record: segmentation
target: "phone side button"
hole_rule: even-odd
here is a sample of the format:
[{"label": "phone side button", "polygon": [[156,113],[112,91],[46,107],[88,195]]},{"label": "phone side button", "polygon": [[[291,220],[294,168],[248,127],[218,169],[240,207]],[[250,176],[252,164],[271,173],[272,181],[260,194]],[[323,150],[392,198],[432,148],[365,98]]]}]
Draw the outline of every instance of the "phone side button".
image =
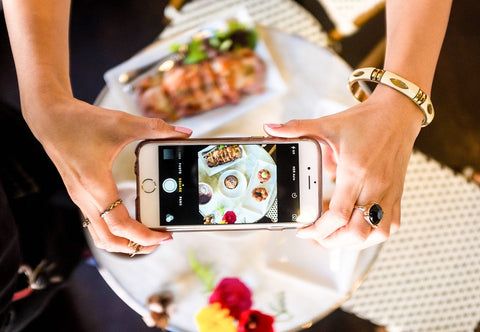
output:
[{"label": "phone side button", "polygon": [[282,225],[273,225],[269,227],[269,230],[277,231],[278,230],[283,230],[286,228]]}]

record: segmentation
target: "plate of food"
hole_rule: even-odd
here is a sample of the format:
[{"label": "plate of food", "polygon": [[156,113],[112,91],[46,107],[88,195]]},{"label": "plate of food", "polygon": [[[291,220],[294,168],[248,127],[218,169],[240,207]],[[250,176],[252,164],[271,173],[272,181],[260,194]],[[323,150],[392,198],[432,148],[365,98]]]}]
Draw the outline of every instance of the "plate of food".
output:
[{"label": "plate of food", "polygon": [[238,197],[244,194],[247,184],[246,178],[244,174],[238,170],[232,169],[221,174],[220,178],[218,183],[220,191],[223,195],[227,197],[232,198]]},{"label": "plate of food", "polygon": [[198,159],[199,165],[205,172],[208,176],[212,176],[228,168],[232,167],[236,164],[244,160],[247,156],[246,152],[243,146],[236,144],[231,145],[212,145],[198,152]]},{"label": "plate of food", "polygon": [[247,191],[249,194],[246,198],[243,207],[252,210],[260,215],[264,215],[269,210],[277,195],[276,180],[276,165],[262,160],[258,160],[250,175],[250,180],[247,187]]},{"label": "plate of food", "polygon": [[244,7],[222,15],[218,19],[158,43],[127,61],[106,72],[104,76],[107,85],[120,106],[131,113],[143,116],[160,118],[177,126],[184,126],[193,129],[195,135],[202,135],[216,128],[264,102],[281,94],[287,88],[265,44],[261,39],[250,16]]}]

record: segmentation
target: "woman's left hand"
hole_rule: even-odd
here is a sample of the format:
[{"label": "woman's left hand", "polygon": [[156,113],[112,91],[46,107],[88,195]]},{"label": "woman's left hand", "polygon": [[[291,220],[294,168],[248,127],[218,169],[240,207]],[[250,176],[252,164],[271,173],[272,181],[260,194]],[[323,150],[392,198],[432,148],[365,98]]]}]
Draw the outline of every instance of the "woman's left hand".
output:
[{"label": "woman's left hand", "polygon": [[[269,135],[283,137],[296,137],[307,136],[316,138],[319,142],[332,149],[337,164],[336,171],[336,185],[327,211],[312,225],[299,230],[297,236],[304,238],[310,238],[327,248],[340,247],[364,248],[384,241],[399,228],[400,220],[401,199],[407,167],[414,143],[421,127],[422,113],[412,101],[389,87],[379,86],[368,100],[345,111],[333,115],[311,120],[294,120],[282,125],[265,125],[264,129]],[[364,218],[363,212],[354,205],[365,205],[376,201],[382,207],[384,214],[377,228],[373,228]]]}]

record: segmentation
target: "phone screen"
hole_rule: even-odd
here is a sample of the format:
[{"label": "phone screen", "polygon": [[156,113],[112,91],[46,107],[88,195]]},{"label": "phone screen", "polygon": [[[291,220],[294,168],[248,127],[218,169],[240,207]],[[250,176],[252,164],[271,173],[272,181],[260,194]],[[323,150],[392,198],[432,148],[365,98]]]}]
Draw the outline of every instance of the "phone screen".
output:
[{"label": "phone screen", "polygon": [[193,145],[158,146],[160,223],[165,226],[235,224],[285,222],[295,222],[300,211],[298,143],[277,143],[270,144]]}]

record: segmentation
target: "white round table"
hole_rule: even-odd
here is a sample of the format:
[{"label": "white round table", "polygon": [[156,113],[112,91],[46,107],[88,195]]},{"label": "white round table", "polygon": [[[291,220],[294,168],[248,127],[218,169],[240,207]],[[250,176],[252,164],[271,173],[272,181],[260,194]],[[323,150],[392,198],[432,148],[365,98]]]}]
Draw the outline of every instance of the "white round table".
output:
[{"label": "white round table", "polygon": [[[337,291],[333,298],[328,297],[311,299],[298,296],[293,301],[301,307],[318,303],[316,320],[328,313],[327,308],[335,298],[344,310],[383,326],[392,331],[473,331],[480,320],[480,203],[480,187],[416,150],[409,163],[402,202],[402,228],[384,244],[376,255],[377,247],[356,257],[354,273],[347,275],[351,279],[343,285],[354,284],[355,292],[344,302],[350,293],[343,289],[344,298]],[[291,0],[195,0],[186,4],[180,12],[172,11],[172,24],[161,34],[162,39],[202,23],[220,10],[239,4],[245,5],[256,22],[291,34],[291,36],[273,32],[272,43],[288,38],[288,46],[281,44],[275,55],[289,84],[288,94],[301,93],[298,97],[276,104],[284,110],[271,115],[252,113],[260,117],[256,123],[281,121],[289,118],[315,116],[317,111],[334,112],[354,103],[346,84],[350,68],[339,58],[323,48],[328,46],[327,36],[313,16]],[[129,260],[123,257],[105,253],[93,248],[94,254],[101,264],[100,271],[115,291],[140,314],[145,314],[145,295],[130,285],[135,284],[141,289],[134,269],[139,268],[140,280],[144,281],[144,273],[140,271],[143,265],[155,266],[164,273],[172,272],[167,264],[155,255],[137,260]],[[300,261],[297,271],[303,279],[310,274],[306,271],[314,260],[314,266],[330,265],[338,272],[339,262],[346,263],[342,252],[325,253],[309,247],[308,253],[319,256],[306,258],[311,262]],[[130,152],[132,147],[128,147],[115,166],[117,181],[133,180]],[[218,129],[214,134],[218,136],[240,134],[235,123]],[[293,235],[285,233],[270,233],[281,238],[271,240],[279,246],[283,241],[297,243]],[[102,105],[118,108],[107,91],[98,98]],[[262,135],[260,125],[241,129],[246,135]],[[360,278],[372,261],[374,262],[361,285],[352,281]],[[145,282],[145,290],[156,291],[151,284]],[[325,279],[314,277],[316,285],[324,283]],[[272,101],[264,106],[270,110],[276,102]],[[289,282],[297,283],[301,278],[292,278]],[[249,123],[246,117],[237,120]],[[316,79],[322,80],[323,84],[316,84]],[[299,72],[288,72],[290,68]]]},{"label": "white round table", "polygon": [[[176,233],[172,242],[162,245],[153,254],[132,259],[125,255],[112,254],[92,247],[93,253],[100,266],[100,271],[108,283],[121,298],[142,316],[149,314],[145,303],[151,294],[165,290],[172,290],[176,299],[176,312],[171,318],[171,325],[181,331],[195,331],[194,315],[208,303],[208,295],[203,292],[202,286],[188,262],[189,253],[194,253],[201,263],[211,265],[217,276],[217,282],[223,277],[238,277],[252,289],[254,308],[273,315],[272,306],[284,304],[286,313],[276,318],[276,331],[296,330],[323,317],[341,304],[362,279],[377,254],[378,246],[362,251],[340,250],[328,251],[310,242],[296,238],[294,231],[254,231],[250,232],[222,232]],[[346,87],[346,80],[351,70],[336,54],[303,39],[271,28],[260,28],[261,35],[269,50],[286,85],[286,90],[280,95],[245,112],[229,123],[225,123],[208,133],[208,136],[263,136],[262,123],[281,123],[291,119],[312,118],[339,111],[356,102]],[[131,144],[118,157],[114,166],[114,174],[121,188],[132,184],[135,178],[133,172],[135,144]],[[107,90],[97,102],[100,106],[117,109],[123,109]],[[130,213],[134,216],[133,197],[126,194],[123,198]],[[334,185],[327,180],[324,184],[325,195],[329,195]],[[120,195],[127,193],[122,188]]]}]

